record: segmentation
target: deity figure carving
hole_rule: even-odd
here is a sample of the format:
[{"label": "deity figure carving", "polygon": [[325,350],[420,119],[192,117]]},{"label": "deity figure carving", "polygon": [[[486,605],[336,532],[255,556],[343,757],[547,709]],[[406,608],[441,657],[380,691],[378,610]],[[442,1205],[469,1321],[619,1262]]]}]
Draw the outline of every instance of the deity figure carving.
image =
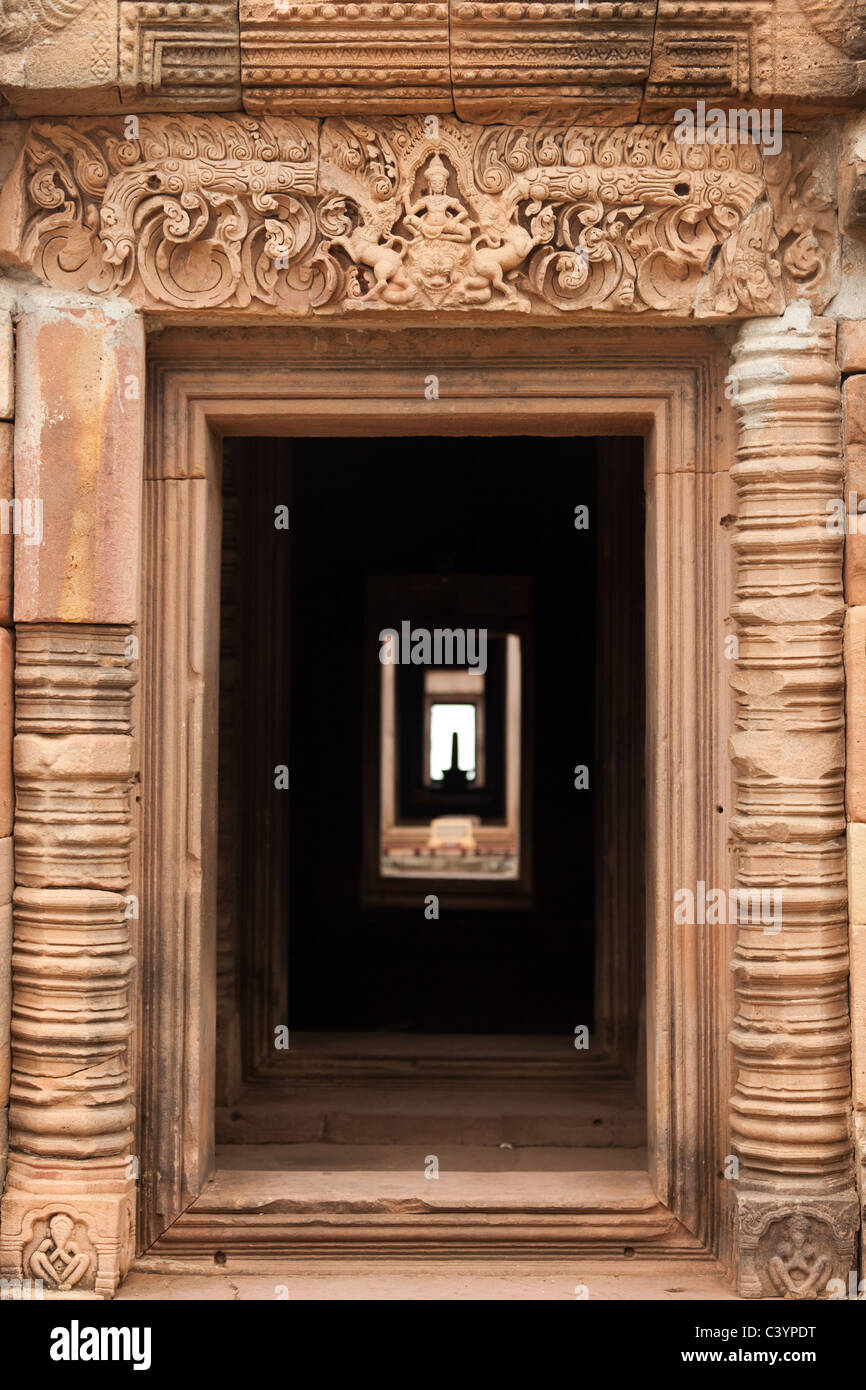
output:
[{"label": "deity figure carving", "polygon": [[49,1219],[46,1233],[30,1256],[30,1267],[34,1276],[41,1278],[50,1286],[62,1290],[69,1290],[79,1283],[88,1271],[91,1261],[90,1253],[81,1249],[74,1238],[75,1222],[66,1213],[58,1212]]}]

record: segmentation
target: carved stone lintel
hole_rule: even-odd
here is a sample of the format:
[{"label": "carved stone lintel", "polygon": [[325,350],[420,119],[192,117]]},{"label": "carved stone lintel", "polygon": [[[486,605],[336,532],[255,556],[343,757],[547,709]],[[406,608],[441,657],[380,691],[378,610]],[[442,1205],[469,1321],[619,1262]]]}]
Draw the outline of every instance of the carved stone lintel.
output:
[{"label": "carved stone lintel", "polygon": [[150,310],[256,309],[303,315],[393,311],[522,312],[539,315],[652,313],[680,318],[766,316],[784,308],[783,288],[824,303],[830,292],[823,269],[832,257],[833,230],[823,217],[815,233],[806,224],[818,206],[792,165],[779,174],[771,207],[759,152],[753,144],[677,143],[670,127],[481,126],[415,117],[377,121],[327,120],[320,129],[307,119],[142,116],[137,137],[127,139],[121,123],[87,119],[61,124],[36,122],[0,200],[0,262],[28,267],[51,286],[123,295]]},{"label": "carved stone lintel", "polygon": [[642,93],[650,68],[656,0],[640,0],[628,6],[613,6],[602,11],[590,5],[567,5],[544,0],[540,3],[505,5],[494,0],[451,0],[450,38],[454,109],[461,119],[488,123],[518,119],[584,121],[599,125],[639,120]]}]

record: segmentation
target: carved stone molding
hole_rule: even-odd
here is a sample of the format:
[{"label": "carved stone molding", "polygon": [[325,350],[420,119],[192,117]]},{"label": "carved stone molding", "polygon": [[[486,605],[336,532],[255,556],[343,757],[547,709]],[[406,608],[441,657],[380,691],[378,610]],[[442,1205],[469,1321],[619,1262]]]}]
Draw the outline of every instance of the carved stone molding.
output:
[{"label": "carved stone molding", "polygon": [[62,124],[36,122],[0,200],[0,262],[27,267],[53,287],[124,295],[147,310],[250,309],[302,315],[373,311],[523,311],[539,315],[593,313],[725,318],[775,314],[801,293],[822,304],[830,296],[836,259],[835,222],[792,153],[769,187],[754,145],[677,144],[669,127],[638,126],[614,130],[574,126],[490,127],[412,117],[368,123],[336,118],[318,126],[307,119],[143,116],[137,138],[127,138],[122,124],[87,118]]},{"label": "carved stone molding", "polygon": [[694,104],[701,97],[723,104],[737,102],[748,94],[766,97],[776,89],[776,42],[773,24],[773,0],[670,0],[659,0],[655,24],[652,58],[643,110],[667,113],[675,107]]},{"label": "carved stone molding", "polygon": [[152,0],[121,0],[119,15],[119,76],[129,108],[164,109],[167,103],[190,108],[203,107],[214,110],[239,106],[240,90],[237,0],[198,0],[192,3],[156,3]]},{"label": "carved stone molding", "polygon": [[12,1035],[9,1176],[4,1200],[0,1266],[4,1275],[39,1277],[58,1289],[87,1288],[111,1295],[131,1256],[135,1184],[131,1162],[134,1110],[128,1046],[132,1028],[129,992],[133,963],[129,937],[130,903],[130,789],[135,763],[130,711],[132,678],[128,628],[43,624],[17,629],[16,660],[17,731],[15,743],[16,796]]},{"label": "carved stone molding", "polygon": [[517,3],[506,0],[451,0],[451,62],[455,110],[460,119],[485,122],[508,120],[519,110],[521,119],[588,121],[597,124],[638,121],[644,86],[650,70],[656,0],[593,7],[549,0]]},{"label": "carved stone molding", "polygon": [[0,90],[20,116],[198,108],[295,115],[445,113],[480,122],[575,120],[607,125],[668,118],[674,107],[701,97],[735,104],[773,97],[795,110],[836,109],[858,102],[864,82],[857,63],[866,53],[862,0],[613,0],[602,5],[563,0],[193,0],[0,0]]},{"label": "carved stone molding", "polygon": [[320,0],[289,0],[277,9],[271,0],[241,0],[241,54],[245,109],[253,113],[326,114],[359,109],[370,115],[392,112],[447,112],[452,110],[449,70],[448,0],[399,0],[391,3],[374,0],[356,0],[352,3],[324,3]]},{"label": "carved stone molding", "polygon": [[731,821],[739,887],[777,895],[773,909],[738,926],[734,962],[737,1010],[731,1035],[737,1071],[731,1106],[732,1145],[741,1163],[735,1190],[741,1293],[813,1297],[818,1284],[854,1268],[855,1199],[852,1150],[846,870],[845,860],[842,541],[826,525],[826,502],[842,489],[839,374],[835,362],[835,325],[811,318],[807,304],[790,308],[784,318],[745,325],[734,350],[733,380],[740,435],[738,460],[731,473],[738,487],[739,511],[733,543],[738,562],[734,615],[740,647],[732,680],[738,710],[731,748],[736,784],[735,813]]}]

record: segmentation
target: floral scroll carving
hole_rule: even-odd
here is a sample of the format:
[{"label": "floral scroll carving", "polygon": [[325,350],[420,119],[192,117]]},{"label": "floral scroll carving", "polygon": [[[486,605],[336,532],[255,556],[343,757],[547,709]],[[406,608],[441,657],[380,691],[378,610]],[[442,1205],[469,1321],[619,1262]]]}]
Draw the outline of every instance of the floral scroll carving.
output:
[{"label": "floral scroll carving", "polygon": [[348,121],[326,122],[321,138],[320,225],[339,227],[335,235],[326,236],[317,260],[325,283],[315,303],[321,307],[346,301],[353,308],[401,305],[417,308],[465,307],[528,310],[538,305],[561,309],[686,311],[713,252],[738,226],[762,190],[761,163],[753,147],[677,146],[669,129],[638,126],[614,131],[568,127],[495,127],[485,130],[441,121],[437,138],[430,138],[421,120],[383,122],[375,129]]},{"label": "floral scroll carving", "polygon": [[838,288],[840,281],[840,258],[836,215],[833,199],[819,190],[814,169],[815,157],[803,136],[787,134],[783,151],[765,159],[765,168],[769,195],[774,208],[776,232],[780,243],[780,261],[789,299],[805,298],[821,313]]},{"label": "floral scroll carving", "polygon": [[191,121],[165,117],[142,118],[137,139],[125,139],[122,125],[85,119],[64,125],[35,122],[25,152],[29,216],[22,237],[23,258],[47,284],[107,293],[129,292],[134,301],[212,309],[229,303],[243,308],[254,299],[272,304],[291,299],[295,286],[291,274],[280,276],[275,267],[281,257],[296,265],[311,248],[317,234],[310,196],[315,192],[315,127],[311,123],[213,117]]},{"label": "floral scroll carving", "polygon": [[27,267],[52,286],[125,296],[150,309],[266,308],[295,314],[409,310],[633,314],[739,317],[780,313],[787,297],[820,298],[835,245],[835,225],[794,157],[775,171],[771,188],[755,145],[677,144],[671,127],[479,126],[433,117],[325,120],[190,115],[183,118],[142,116],[136,138],[126,138],[122,122],[88,117],[61,123],[36,121],[0,204],[3,263]]}]

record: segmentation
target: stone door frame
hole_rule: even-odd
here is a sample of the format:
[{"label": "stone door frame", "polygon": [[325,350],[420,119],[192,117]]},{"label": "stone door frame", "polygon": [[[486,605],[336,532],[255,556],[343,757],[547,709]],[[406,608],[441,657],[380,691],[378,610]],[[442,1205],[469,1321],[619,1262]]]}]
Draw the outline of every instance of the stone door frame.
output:
[{"label": "stone door frame", "polygon": [[[145,476],[142,641],[143,758],[141,988],[146,1000],[141,1041],[142,1243],[146,1248],[199,1193],[212,1167],[212,1063],[215,1010],[216,766],[206,749],[216,747],[220,439],[227,435],[468,434],[643,434],[647,504],[649,883],[647,1017],[651,1174],[659,1198],[706,1247],[723,1245],[725,1189],[715,1178],[719,1154],[726,1152],[727,1054],[716,1042],[728,1030],[730,993],[726,935],[683,931],[675,943],[669,906],[678,887],[698,881],[726,884],[725,816],[701,808],[731,805],[720,753],[731,703],[720,658],[728,608],[727,578],[714,537],[731,506],[732,421],[722,388],[729,358],[724,340],[708,332],[657,332],[636,352],[631,333],[501,329],[447,330],[228,332],[214,352],[206,335],[182,330],[153,339],[149,379],[149,442]],[[436,368],[439,401],[424,400],[425,377]],[[706,570],[696,583],[694,555],[702,556]],[[183,1115],[182,1143],[170,1118]]]},{"label": "stone door frame", "polygon": [[[144,1246],[181,1213],[206,1181],[212,1158],[215,915],[217,623],[219,556],[219,439],[226,434],[468,433],[642,433],[646,439],[648,624],[649,870],[648,1014],[651,1174],[659,1197],[708,1250],[735,1264],[744,1295],[815,1296],[819,1280],[855,1268],[858,1216],[851,1135],[844,818],[842,538],[826,528],[826,498],[841,495],[840,398],[834,329],[803,304],[742,326],[731,363],[729,330],[616,328],[338,327],[167,329],[149,340],[147,454],[141,503],[143,324],[125,306],[33,308],[17,325],[16,495],[64,499],[46,518],[46,551],[16,542],[16,869],[9,1166],[0,1249],[3,1274],[32,1276],[39,1246],[63,1261],[75,1244],[74,1283],[110,1296],[130,1263],[138,1175]],[[672,894],[701,880],[718,888],[782,885],[787,903],[783,930],[675,926]],[[143,733],[140,836],[134,859],[130,791],[137,783],[137,732]],[[138,964],[138,1033],[132,1048],[128,986],[134,958]],[[81,538],[76,518],[93,516],[94,487],[111,505]],[[735,461],[727,377],[739,422],[739,455]],[[92,398],[82,398],[78,369],[86,352]],[[46,557],[85,554],[86,565],[51,566]],[[424,400],[424,378],[439,375],[439,401]],[[137,541],[145,548],[141,599],[136,592]],[[137,1091],[139,1132],[132,1147],[133,1091]],[[723,1176],[729,1154],[740,1164],[735,1177]],[[726,662],[728,636],[740,646]]]}]

